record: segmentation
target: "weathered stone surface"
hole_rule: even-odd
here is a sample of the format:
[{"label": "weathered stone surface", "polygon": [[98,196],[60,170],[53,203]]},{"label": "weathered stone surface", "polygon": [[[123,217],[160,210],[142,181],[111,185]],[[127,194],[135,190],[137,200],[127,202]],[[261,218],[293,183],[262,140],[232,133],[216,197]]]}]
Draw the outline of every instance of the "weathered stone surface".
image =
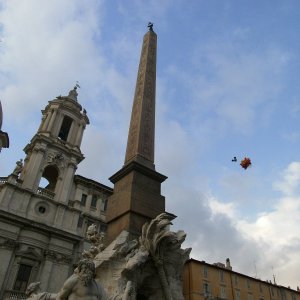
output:
[{"label": "weathered stone surface", "polygon": [[182,281],[181,274],[185,261],[188,259],[191,249],[180,249],[186,235],[183,231],[172,232],[168,229],[174,216],[166,213],[163,213],[149,223],[143,225],[142,234],[139,239],[130,239],[130,233],[124,230],[110,245],[95,257],[96,271],[96,280],[104,286],[111,299],[126,299],[134,300],[142,296],[150,300],[179,300],[184,299],[182,293]]},{"label": "weathered stone surface", "polygon": [[152,170],[148,172],[144,171],[145,167],[141,167],[144,169],[139,169],[139,164],[132,162],[132,168],[129,172],[118,178],[114,188],[114,193],[109,199],[109,204],[107,214],[108,229],[107,232],[107,241],[110,242],[123,230],[129,231],[133,235],[138,236],[140,235],[143,224],[150,221],[162,212],[165,212],[165,197],[161,195],[161,183],[166,177]]},{"label": "weathered stone surface", "polygon": [[[112,189],[90,179],[75,174],[77,166],[84,157],[80,149],[83,132],[89,122],[86,112],[76,100],[76,88],[68,96],[60,97],[50,101],[42,112],[42,119],[39,129],[24,150],[26,155],[24,160],[20,159],[9,176],[0,178],[0,258],[3,262],[0,267],[0,299],[23,297],[27,283],[34,281],[41,281],[41,288],[50,292],[57,292],[65,280],[72,274],[74,264],[78,259],[86,242],[81,241],[88,227],[92,221],[102,230],[106,229],[105,214],[102,204],[112,192]],[[19,274],[24,274],[24,268],[26,271],[22,283],[18,280]],[[44,187],[42,178],[49,182]],[[85,203],[80,202],[85,195]],[[61,132],[66,132],[63,137]],[[64,125],[66,119],[68,124]]]}]

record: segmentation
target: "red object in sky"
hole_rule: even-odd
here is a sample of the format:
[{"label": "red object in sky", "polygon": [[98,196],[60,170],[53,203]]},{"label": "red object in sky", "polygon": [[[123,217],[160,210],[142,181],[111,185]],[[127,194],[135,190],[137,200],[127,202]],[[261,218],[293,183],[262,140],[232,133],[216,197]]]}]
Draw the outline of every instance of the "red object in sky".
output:
[{"label": "red object in sky", "polygon": [[240,164],[242,168],[246,169],[245,170],[251,165],[251,161],[250,158],[245,157],[241,162]]}]

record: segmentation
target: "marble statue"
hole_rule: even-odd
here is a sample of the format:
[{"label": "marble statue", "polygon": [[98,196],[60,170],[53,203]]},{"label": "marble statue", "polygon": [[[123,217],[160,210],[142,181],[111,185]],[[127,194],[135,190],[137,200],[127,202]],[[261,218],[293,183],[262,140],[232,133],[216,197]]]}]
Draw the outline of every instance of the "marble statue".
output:
[{"label": "marble statue", "polygon": [[184,264],[189,257],[190,249],[181,249],[181,245],[185,239],[186,235],[183,231],[173,232],[168,229],[174,216],[166,213],[162,213],[150,222],[143,225],[142,234],[138,239],[132,239],[128,232],[124,231],[107,247],[97,255],[94,259],[96,266],[96,280],[102,283],[112,299],[117,300],[134,300],[138,299],[157,300],[184,300],[182,292],[182,280],[181,276]]},{"label": "marble statue", "polygon": [[16,166],[15,169],[14,169],[12,174],[16,176],[20,176],[18,175],[22,172],[23,168],[23,163],[21,158],[20,160],[16,162]]},{"label": "marble statue", "polygon": [[[109,245],[105,249],[103,243],[103,234],[98,233],[96,226],[94,224],[90,226],[87,231],[87,238],[92,244],[90,248],[82,253],[83,258],[79,261],[78,266],[71,277],[66,280],[61,289],[56,295],[56,300],[80,300],[84,299],[89,300],[135,300],[139,299],[156,300],[184,300],[182,289],[182,273],[184,264],[189,257],[191,248],[185,249],[180,248],[186,236],[183,231],[174,232],[170,231],[171,222],[174,218],[172,214],[162,213],[150,222],[145,224],[142,229],[142,233],[140,237],[135,239],[126,231],[122,231],[120,235]],[[39,293],[35,291],[35,287],[31,284],[28,288],[33,288],[28,293],[32,300],[52,300],[53,294],[43,293]]]},{"label": "marble statue", "polygon": [[77,89],[79,86],[80,85],[76,84],[73,89],[69,91],[68,98],[72,98],[70,99],[77,101],[77,98],[78,94]]},{"label": "marble statue", "polygon": [[26,299],[29,300],[55,300],[56,298],[56,294],[53,294],[45,292],[40,292],[40,282],[34,282],[30,284],[29,285],[26,290]]},{"label": "marble statue", "polygon": [[94,257],[104,249],[104,245],[103,242],[104,238],[104,234],[103,233],[99,233],[95,224],[93,224],[89,226],[86,233],[86,237],[88,241],[92,244],[89,250],[84,250],[82,254],[83,257],[89,259],[94,259]]},{"label": "marble statue", "polygon": [[106,294],[104,290],[100,284],[95,280],[95,264],[90,260],[86,259],[82,259],[79,263],[72,276],[67,279],[63,285],[63,286],[56,296],[56,300],[107,300]]}]

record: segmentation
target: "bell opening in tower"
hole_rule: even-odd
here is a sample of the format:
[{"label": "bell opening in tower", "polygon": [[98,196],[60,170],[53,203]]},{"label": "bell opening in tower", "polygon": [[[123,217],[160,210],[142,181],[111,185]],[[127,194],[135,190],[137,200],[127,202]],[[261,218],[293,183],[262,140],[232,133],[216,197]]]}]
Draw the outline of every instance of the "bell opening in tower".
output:
[{"label": "bell opening in tower", "polygon": [[56,185],[58,177],[58,171],[56,167],[52,165],[53,166],[47,166],[44,170],[40,183],[41,184],[42,182],[44,186],[41,186],[41,187],[54,192]]},{"label": "bell opening in tower", "polygon": [[64,141],[67,141],[68,136],[72,123],[73,120],[69,117],[68,116],[64,116],[64,118],[59,132],[58,137],[59,138]]}]

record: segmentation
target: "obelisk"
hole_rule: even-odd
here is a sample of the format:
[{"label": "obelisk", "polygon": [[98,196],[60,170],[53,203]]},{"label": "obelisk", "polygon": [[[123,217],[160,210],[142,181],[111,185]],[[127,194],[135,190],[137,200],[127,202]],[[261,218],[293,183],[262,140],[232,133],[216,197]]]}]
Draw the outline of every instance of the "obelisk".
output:
[{"label": "obelisk", "polygon": [[161,194],[161,184],[167,177],[155,171],[154,156],[155,120],[155,101],[156,79],[156,66],[157,36],[152,27],[154,24],[148,23],[149,30],[144,36],[137,78],[133,104],[124,165],[117,173],[110,177],[111,182],[114,183],[114,191],[108,202],[107,219],[108,226],[107,231],[107,241],[110,242],[120,234],[124,230],[128,231],[133,237],[140,235],[143,224],[165,211],[165,199]]}]

